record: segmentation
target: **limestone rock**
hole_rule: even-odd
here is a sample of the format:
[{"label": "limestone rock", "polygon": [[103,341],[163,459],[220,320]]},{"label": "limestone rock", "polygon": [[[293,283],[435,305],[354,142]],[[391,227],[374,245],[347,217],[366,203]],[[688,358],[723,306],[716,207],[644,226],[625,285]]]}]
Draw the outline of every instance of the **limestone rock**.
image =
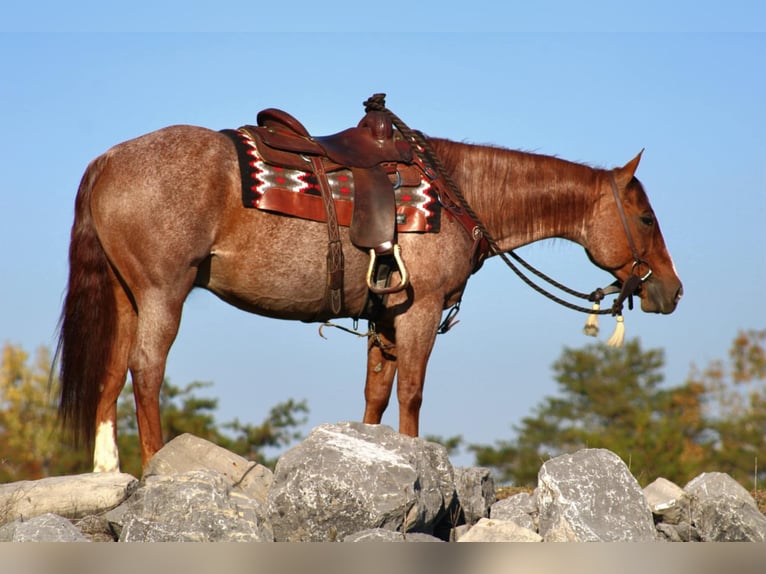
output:
[{"label": "limestone rock", "polygon": [[372,528],[430,533],[452,503],[454,492],[453,470],[444,447],[421,439],[404,436],[385,425],[367,425],[359,423],[341,423],[316,426],[303,442],[286,452],[277,463],[272,487],[269,493],[269,513],[277,541],[317,541],[340,540],[353,533]]},{"label": "limestone rock", "polygon": [[657,535],[645,495],[625,464],[616,454],[604,449],[583,449],[573,454],[559,456],[544,463],[538,474],[538,486],[536,492],[539,508],[539,532],[546,541],[654,541]]},{"label": "limestone rock", "polygon": [[766,517],[760,512],[754,499],[743,487],[727,474],[715,472],[701,474],[688,483],[684,489],[693,498],[691,516],[702,541],[747,541],[762,542],[766,541]]}]

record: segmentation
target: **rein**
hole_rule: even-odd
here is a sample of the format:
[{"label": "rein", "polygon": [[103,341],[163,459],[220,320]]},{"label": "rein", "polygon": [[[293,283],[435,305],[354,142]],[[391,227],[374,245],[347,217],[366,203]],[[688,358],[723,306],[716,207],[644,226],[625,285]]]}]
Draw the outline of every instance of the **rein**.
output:
[{"label": "rein", "polygon": [[[504,252],[470,206],[456,183],[446,170],[438,157],[431,148],[426,137],[421,132],[411,129],[395,114],[385,106],[385,94],[378,93],[369,98],[364,104],[366,110],[374,109],[386,113],[403,136],[413,144],[416,153],[423,156],[443,179],[463,210],[473,219],[476,229],[486,241],[490,252],[499,256],[511,270],[529,286],[539,293],[559,304],[572,310],[589,314],[584,330],[585,334],[595,337],[598,333],[597,315],[611,315],[617,317],[617,325],[614,333],[606,344],[612,346],[621,346],[624,339],[624,321],[622,315],[624,301],[628,300],[629,309],[633,309],[633,295],[637,293],[642,285],[652,275],[652,270],[648,263],[640,257],[631,232],[613,172],[609,173],[611,187],[618,210],[634,260],[631,274],[622,284],[618,281],[605,288],[599,288],[588,294],[571,289],[538,270],[512,251]],[[535,276],[571,296],[593,302],[592,309],[567,302],[534,282],[523,273],[511,258]],[[439,328],[440,333],[445,332],[456,323],[454,316],[459,308],[459,302],[448,314],[449,321],[445,320]],[[604,296],[618,293],[617,297],[609,309],[600,309],[600,303]],[[642,265],[648,267],[648,272],[641,277],[637,272]]]}]

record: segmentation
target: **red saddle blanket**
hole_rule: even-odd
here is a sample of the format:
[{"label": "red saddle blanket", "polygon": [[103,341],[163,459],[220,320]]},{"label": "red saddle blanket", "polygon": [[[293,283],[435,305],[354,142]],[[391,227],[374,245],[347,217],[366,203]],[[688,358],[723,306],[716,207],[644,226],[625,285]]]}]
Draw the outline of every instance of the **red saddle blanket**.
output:
[{"label": "red saddle blanket", "polygon": [[[248,208],[254,208],[316,221],[326,221],[326,213],[317,178],[310,170],[304,171],[271,164],[264,161],[251,137],[243,130],[223,130],[235,143],[241,172],[243,205]],[[414,165],[399,163],[384,164],[395,190],[397,232],[438,232],[440,227],[441,205],[429,179]],[[351,169],[342,168],[326,173],[333,195],[339,225],[350,226],[354,197],[354,183]]]}]

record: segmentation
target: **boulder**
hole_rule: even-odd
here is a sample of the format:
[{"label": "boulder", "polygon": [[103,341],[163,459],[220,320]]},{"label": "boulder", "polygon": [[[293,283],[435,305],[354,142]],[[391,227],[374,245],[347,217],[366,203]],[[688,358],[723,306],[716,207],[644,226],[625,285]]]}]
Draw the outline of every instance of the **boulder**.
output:
[{"label": "boulder", "polygon": [[213,443],[190,434],[185,433],[171,440],[151,458],[143,473],[143,477],[179,474],[195,470],[211,470],[219,473],[226,478],[229,484],[248,496],[265,505],[267,494],[273,480],[273,473],[267,467],[246,459]]},{"label": "boulder", "polygon": [[644,492],[651,511],[661,522],[668,524],[679,524],[682,520],[688,523],[691,521],[690,508],[690,497],[683,489],[674,483],[664,478],[660,477],[645,487]]},{"label": "boulder", "polygon": [[500,520],[511,521],[525,528],[536,532],[538,528],[537,523],[538,514],[539,514],[536,496],[521,492],[498,501],[493,504],[490,509],[489,517],[495,520]]},{"label": "boulder", "polygon": [[68,518],[75,518],[102,513],[119,505],[137,488],[138,480],[131,475],[122,473],[91,473],[78,475],[45,478],[33,481],[20,481],[0,486],[0,523],[11,522],[18,519],[27,520],[33,517],[45,514],[54,514]]},{"label": "boulder", "polygon": [[701,474],[688,483],[683,489],[692,497],[691,517],[702,541],[743,541],[762,542],[766,541],[766,517],[760,512],[754,499],[743,487],[727,474],[715,472]]},{"label": "boulder", "polygon": [[538,484],[536,492],[539,509],[539,532],[546,541],[654,541],[657,537],[651,513],[643,491],[624,463],[616,454],[604,449],[583,449],[573,454],[560,456],[544,462],[538,474]]},{"label": "boulder", "polygon": [[28,520],[17,519],[0,527],[0,542],[89,542],[88,538],[66,518],[50,513],[45,513],[34,517]]},{"label": "boulder", "polygon": [[523,527],[512,521],[482,518],[464,534],[458,537],[458,542],[541,542],[543,539],[540,535],[532,530]]},{"label": "boulder", "polygon": [[459,507],[459,523],[473,525],[481,519],[489,517],[489,510],[492,504],[496,502],[495,485],[491,472],[488,468],[476,467],[455,467],[454,472],[455,489],[457,497],[456,502]]},{"label": "boulder", "polygon": [[142,480],[140,487],[124,504],[106,514],[121,542],[230,542],[245,541],[262,542],[273,541],[273,535],[262,505],[256,500],[231,488],[230,479],[215,470],[193,470],[181,474],[149,476]]},{"label": "boulder", "polygon": [[444,447],[426,440],[402,435],[385,425],[367,425],[359,423],[324,424],[314,428],[303,442],[284,453],[276,465],[273,484],[269,492],[269,512],[276,541],[322,541],[343,540],[347,535],[369,529],[378,528],[402,532],[423,532],[430,534],[452,503],[455,491],[452,467]]}]

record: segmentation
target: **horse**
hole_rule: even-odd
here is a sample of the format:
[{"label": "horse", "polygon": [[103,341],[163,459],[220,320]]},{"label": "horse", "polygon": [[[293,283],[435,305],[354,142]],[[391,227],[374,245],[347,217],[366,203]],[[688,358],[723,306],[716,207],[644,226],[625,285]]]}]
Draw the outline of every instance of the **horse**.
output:
[{"label": "horse", "polygon": [[[223,133],[195,126],[177,124],[119,143],[89,163],[77,191],[69,254],[69,276],[59,329],[59,415],[76,440],[93,449],[93,471],[119,470],[116,436],[117,401],[130,372],[133,387],[143,467],[163,445],[159,403],[167,356],[179,329],[183,303],[193,288],[204,288],[238,309],[268,317],[313,322],[323,318],[360,318],[368,298],[368,254],[351,244],[347,226],[340,229],[344,259],[341,309],[326,313],[327,255],[327,224],[242,206],[240,168],[232,140]],[[683,288],[644,189],[635,175],[641,153],[620,168],[602,169],[540,154],[428,137],[427,142],[497,245],[487,256],[494,256],[545,238],[562,238],[583,246],[591,262],[623,282],[634,276],[637,262],[651,269],[636,288],[643,312],[669,314],[677,307]],[[375,319],[375,332],[369,335],[363,423],[379,424],[391,396],[396,377],[400,433],[417,437],[427,363],[445,310],[458,303],[476,267],[476,241],[458,219],[446,213],[437,233],[403,233],[397,236],[409,275],[407,287],[387,296]]]}]

